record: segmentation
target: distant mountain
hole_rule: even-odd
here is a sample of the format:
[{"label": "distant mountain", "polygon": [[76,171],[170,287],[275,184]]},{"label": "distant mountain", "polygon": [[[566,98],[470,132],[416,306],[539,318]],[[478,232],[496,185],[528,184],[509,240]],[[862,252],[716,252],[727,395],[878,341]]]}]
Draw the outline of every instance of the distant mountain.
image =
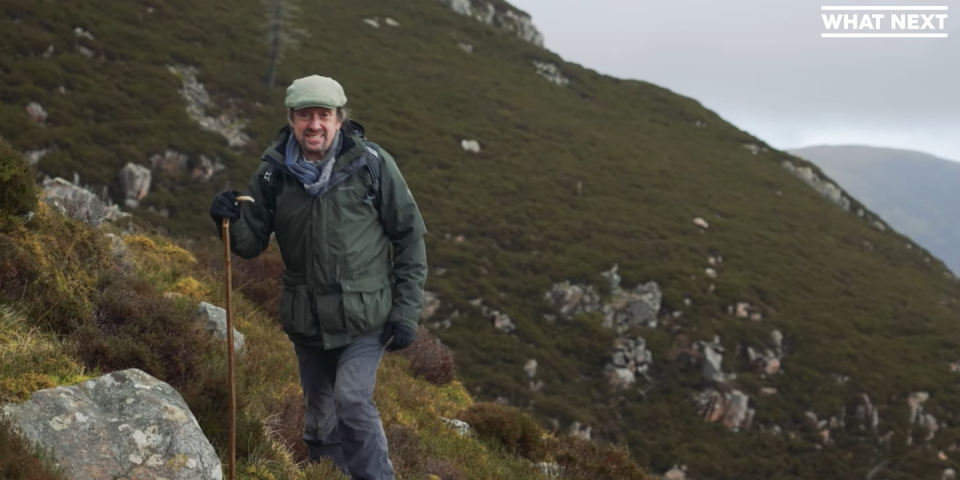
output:
[{"label": "distant mountain", "polygon": [[953,272],[960,272],[960,216],[957,211],[960,200],[960,163],[916,151],[851,145],[838,146],[817,146],[788,150],[793,154],[813,162],[825,173],[840,184],[844,189],[879,215],[896,230],[907,235],[946,263]]}]

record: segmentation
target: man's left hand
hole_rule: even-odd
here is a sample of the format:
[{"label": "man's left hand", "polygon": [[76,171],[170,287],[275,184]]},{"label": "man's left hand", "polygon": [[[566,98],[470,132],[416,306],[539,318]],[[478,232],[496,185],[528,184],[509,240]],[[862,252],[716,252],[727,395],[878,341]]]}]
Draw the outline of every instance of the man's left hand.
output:
[{"label": "man's left hand", "polygon": [[390,352],[401,350],[410,346],[414,340],[416,335],[415,330],[408,326],[397,322],[387,322],[384,327],[381,337],[381,343],[387,344],[392,335],[393,339],[387,346],[387,351]]}]

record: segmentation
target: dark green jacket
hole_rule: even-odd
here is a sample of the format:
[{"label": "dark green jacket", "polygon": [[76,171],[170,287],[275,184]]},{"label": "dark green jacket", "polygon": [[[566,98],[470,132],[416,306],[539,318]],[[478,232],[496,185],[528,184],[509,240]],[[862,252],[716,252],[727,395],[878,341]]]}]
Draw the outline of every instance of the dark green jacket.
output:
[{"label": "dark green jacket", "polygon": [[[268,168],[268,156],[283,162],[286,142],[291,130],[286,126],[264,153],[264,161],[249,183],[248,192],[255,202],[242,202],[242,217],[230,227],[231,250],[240,256],[249,259],[259,255],[266,249],[274,232],[285,266],[280,316],[282,326],[292,342],[331,349],[348,345],[357,337],[382,328],[388,320],[417,328],[422,307],[422,291],[427,274],[424,238],[426,228],[414,199],[392,156],[381,148],[381,209],[363,201],[371,183],[368,170],[360,169],[348,179],[318,197],[311,197],[293,175],[282,175],[274,214],[266,208],[258,176]],[[336,172],[367,152],[360,125],[347,121],[341,130],[343,140],[333,168]]]}]

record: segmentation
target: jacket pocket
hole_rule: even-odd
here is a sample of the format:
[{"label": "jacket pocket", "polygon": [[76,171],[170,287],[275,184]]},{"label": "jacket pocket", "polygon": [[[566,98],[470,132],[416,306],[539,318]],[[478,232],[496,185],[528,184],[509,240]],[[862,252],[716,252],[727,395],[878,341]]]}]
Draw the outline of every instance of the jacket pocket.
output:
[{"label": "jacket pocket", "polygon": [[312,309],[313,302],[311,293],[308,286],[302,285],[294,287],[284,287],[281,303],[281,323],[284,330],[287,334],[308,337],[316,336],[319,332],[319,323]]},{"label": "jacket pocket", "polygon": [[343,304],[347,330],[352,335],[357,336],[362,335],[372,330],[383,326],[389,314],[392,302],[391,283],[386,277],[379,275],[358,280],[346,281],[341,282],[343,290]]}]

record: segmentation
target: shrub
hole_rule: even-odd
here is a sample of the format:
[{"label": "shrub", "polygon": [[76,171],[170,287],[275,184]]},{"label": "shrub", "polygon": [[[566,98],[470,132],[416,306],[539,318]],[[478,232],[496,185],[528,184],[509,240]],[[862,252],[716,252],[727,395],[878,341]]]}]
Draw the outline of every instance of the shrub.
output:
[{"label": "shrub", "polygon": [[592,441],[572,435],[564,435],[546,442],[561,470],[561,478],[575,480],[653,480],[653,477],[644,472],[631,458],[627,448],[613,445],[600,445]]},{"label": "shrub", "polygon": [[515,407],[484,402],[471,405],[456,417],[468,423],[473,431],[480,437],[499,443],[508,451],[514,455],[537,461],[542,460],[545,451],[542,439],[543,431],[535,421]]},{"label": "shrub", "polygon": [[201,366],[205,350],[213,348],[209,337],[194,319],[192,310],[164,299],[147,281],[121,270],[116,270],[107,274],[101,279],[98,290],[94,295],[94,308],[92,321],[79,328],[75,335],[79,349],[79,356],[90,368],[99,367],[106,371],[137,367],[177,388],[183,386],[196,375]]},{"label": "shrub", "polygon": [[32,211],[37,202],[37,190],[32,169],[20,153],[15,150],[8,142],[0,137],[0,211],[9,216],[19,216]]},{"label": "shrub", "polygon": [[455,466],[445,461],[432,456],[416,432],[412,427],[401,424],[394,424],[385,427],[391,461],[393,465],[398,478],[437,478],[441,480],[460,480],[465,478],[464,474]]},{"label": "shrub", "polygon": [[16,431],[10,421],[0,415],[0,479],[58,480],[62,480],[65,478],[62,472],[54,467],[53,460],[48,454],[37,446],[33,445]]},{"label": "shrub", "polygon": [[267,428],[272,432],[272,436],[285,446],[291,454],[295,462],[301,463],[309,460],[306,446],[302,439],[304,416],[304,403],[299,388],[289,388],[285,393],[280,395],[270,404],[265,407],[269,415],[266,421]]},{"label": "shrub", "polygon": [[456,376],[456,367],[453,355],[450,349],[443,345],[439,339],[431,335],[425,327],[419,327],[415,341],[407,348],[394,353],[409,360],[411,373],[435,385],[442,386],[452,381]]}]

